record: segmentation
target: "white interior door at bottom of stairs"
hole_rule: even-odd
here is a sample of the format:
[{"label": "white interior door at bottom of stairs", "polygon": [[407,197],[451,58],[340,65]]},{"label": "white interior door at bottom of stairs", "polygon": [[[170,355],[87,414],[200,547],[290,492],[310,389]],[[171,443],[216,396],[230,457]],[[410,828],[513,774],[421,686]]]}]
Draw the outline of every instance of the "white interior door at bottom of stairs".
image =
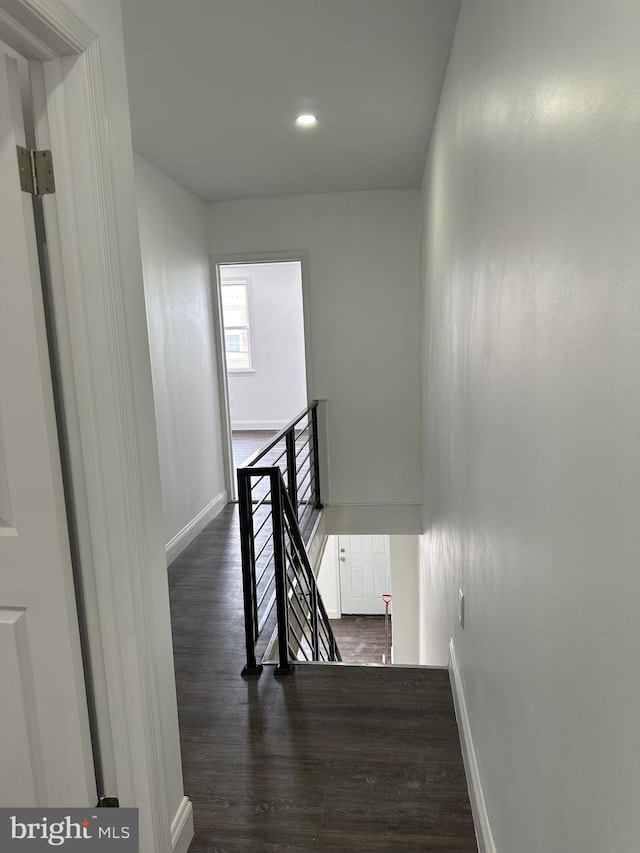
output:
[{"label": "white interior door at bottom of stairs", "polygon": [[341,597],[341,613],[346,614],[375,615],[385,613],[385,605],[381,595],[391,592],[390,540],[388,535],[341,535],[338,542]]},{"label": "white interior door at bottom of stairs", "polygon": [[31,196],[21,191],[16,146],[24,146],[24,130],[16,60],[0,52],[0,257],[3,263],[0,284],[0,722],[0,806],[90,806],[96,804],[96,790],[62,478]]}]

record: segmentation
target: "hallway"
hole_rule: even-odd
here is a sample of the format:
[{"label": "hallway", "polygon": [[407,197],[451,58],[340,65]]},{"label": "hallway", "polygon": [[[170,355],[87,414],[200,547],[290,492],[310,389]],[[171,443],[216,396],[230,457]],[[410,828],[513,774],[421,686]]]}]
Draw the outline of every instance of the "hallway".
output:
[{"label": "hallway", "polygon": [[232,435],[233,459],[235,468],[239,467],[251,456],[260,449],[276,434],[275,431],[259,431],[233,430]]},{"label": "hallway", "polygon": [[441,669],[298,665],[292,678],[275,680],[269,665],[257,682],[239,677],[244,661],[243,613],[236,508],[230,504],[170,566],[169,577],[185,791],[194,803],[196,837],[190,849],[194,853],[266,853],[270,851],[361,851],[365,853],[420,851],[467,853],[477,850],[447,672]]}]

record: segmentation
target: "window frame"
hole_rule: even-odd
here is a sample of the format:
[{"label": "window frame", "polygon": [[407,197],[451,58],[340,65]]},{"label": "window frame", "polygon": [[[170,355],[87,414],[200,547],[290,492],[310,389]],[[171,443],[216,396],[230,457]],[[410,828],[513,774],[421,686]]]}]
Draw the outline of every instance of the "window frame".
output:
[{"label": "window frame", "polygon": [[[251,318],[251,299],[250,276],[245,276],[220,280],[221,297],[222,329],[223,345],[227,372],[236,375],[247,375],[256,373],[254,363],[252,343]],[[228,286],[237,286],[244,285],[246,309],[246,324],[240,324],[226,325],[225,320],[224,288]],[[235,330],[246,330],[247,344],[248,367],[230,367],[226,340],[227,332]]]}]

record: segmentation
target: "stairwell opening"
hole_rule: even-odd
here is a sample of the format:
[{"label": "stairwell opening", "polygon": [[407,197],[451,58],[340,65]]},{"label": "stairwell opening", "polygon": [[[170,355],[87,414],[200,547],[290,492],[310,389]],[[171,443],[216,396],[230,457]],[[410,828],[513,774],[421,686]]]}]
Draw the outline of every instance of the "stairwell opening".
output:
[{"label": "stairwell opening", "polygon": [[[328,535],[318,574],[318,585],[344,662],[370,664],[392,663],[416,666],[419,662],[419,616],[418,609],[419,537],[373,533]],[[392,598],[388,608],[389,618],[385,625],[386,614],[384,594],[391,594]]]}]

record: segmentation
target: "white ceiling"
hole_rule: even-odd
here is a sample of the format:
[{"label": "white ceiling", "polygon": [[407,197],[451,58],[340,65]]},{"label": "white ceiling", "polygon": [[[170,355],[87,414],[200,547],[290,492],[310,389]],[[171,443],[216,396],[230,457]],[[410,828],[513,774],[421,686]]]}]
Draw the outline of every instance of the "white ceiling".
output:
[{"label": "white ceiling", "polygon": [[[134,149],[204,201],[341,191],[419,187],[433,121],[461,0],[122,0]],[[299,130],[292,122],[301,111],[316,112],[320,123],[312,130]]]}]

